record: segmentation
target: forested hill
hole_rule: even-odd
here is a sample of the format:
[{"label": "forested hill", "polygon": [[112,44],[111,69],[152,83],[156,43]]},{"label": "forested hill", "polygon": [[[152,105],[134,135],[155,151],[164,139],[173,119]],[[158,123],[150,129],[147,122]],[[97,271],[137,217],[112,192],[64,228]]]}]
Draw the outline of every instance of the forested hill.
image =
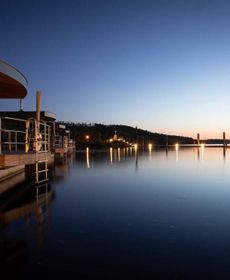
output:
[{"label": "forested hill", "polygon": [[[63,124],[67,127],[65,128],[70,130],[71,138],[76,141],[77,145],[84,146],[84,143],[87,142],[92,146],[104,146],[108,143],[109,139],[113,138],[116,130],[117,138],[121,138],[130,143],[137,143],[140,145],[147,145],[148,143],[152,143],[155,145],[166,145],[166,141],[170,145],[177,143],[184,144],[192,144],[194,139],[187,137],[180,136],[161,134],[157,133],[153,133],[149,131],[125,125],[115,125],[93,124],[80,123],[66,122],[58,122],[59,124]],[[88,139],[87,140],[86,135],[88,135]]]}]

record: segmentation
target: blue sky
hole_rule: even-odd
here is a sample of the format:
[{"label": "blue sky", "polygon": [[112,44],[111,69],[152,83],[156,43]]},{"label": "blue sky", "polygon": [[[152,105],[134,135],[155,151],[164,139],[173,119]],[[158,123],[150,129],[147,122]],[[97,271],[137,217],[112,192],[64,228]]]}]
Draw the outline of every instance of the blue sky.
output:
[{"label": "blue sky", "polygon": [[[124,124],[136,126],[156,132],[185,135],[195,137],[198,131],[203,137],[221,137],[224,129],[230,137],[230,4],[226,1],[186,1],[160,0],[156,1],[134,0],[119,0],[41,1],[8,1],[1,4],[0,15],[0,59],[5,60],[23,72],[29,81],[29,92],[24,102],[25,110],[35,109],[35,93],[38,89],[43,92],[42,109],[56,113],[58,120],[81,122],[98,122],[108,124]],[[0,110],[18,109],[19,102],[8,100],[0,100]]]}]

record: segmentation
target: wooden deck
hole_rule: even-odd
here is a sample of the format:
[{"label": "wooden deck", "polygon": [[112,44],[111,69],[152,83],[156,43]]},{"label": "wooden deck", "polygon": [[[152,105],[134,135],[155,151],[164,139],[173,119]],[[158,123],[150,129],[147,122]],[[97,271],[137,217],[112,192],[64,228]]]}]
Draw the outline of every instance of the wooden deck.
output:
[{"label": "wooden deck", "polygon": [[[25,182],[25,173],[23,168],[23,171],[19,173],[13,173],[12,172],[11,177],[4,178],[0,178],[0,190],[0,195],[5,192],[13,188],[19,184]],[[1,179],[5,179],[3,180],[1,180]]]},{"label": "wooden deck", "polygon": [[[34,152],[30,152],[32,153],[18,153],[0,154],[0,167],[8,167],[22,165],[30,164],[34,164],[36,161],[36,157]],[[39,162],[41,160],[45,161],[46,157],[45,153],[40,153],[38,154],[38,158]],[[52,161],[53,159],[51,152],[47,152],[47,157],[48,161]]]},{"label": "wooden deck", "polygon": [[25,168],[25,166],[23,165],[19,165],[21,166],[17,166],[1,169],[0,170],[0,182],[4,180],[8,179],[14,176],[15,175],[19,174],[24,172]]}]

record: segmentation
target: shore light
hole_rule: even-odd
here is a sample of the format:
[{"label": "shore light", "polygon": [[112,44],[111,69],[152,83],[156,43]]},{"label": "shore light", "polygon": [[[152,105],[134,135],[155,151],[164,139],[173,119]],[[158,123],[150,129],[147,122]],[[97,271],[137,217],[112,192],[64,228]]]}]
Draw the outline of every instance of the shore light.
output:
[{"label": "shore light", "polygon": [[202,148],[206,147],[205,146],[205,143],[201,143],[200,146]]}]

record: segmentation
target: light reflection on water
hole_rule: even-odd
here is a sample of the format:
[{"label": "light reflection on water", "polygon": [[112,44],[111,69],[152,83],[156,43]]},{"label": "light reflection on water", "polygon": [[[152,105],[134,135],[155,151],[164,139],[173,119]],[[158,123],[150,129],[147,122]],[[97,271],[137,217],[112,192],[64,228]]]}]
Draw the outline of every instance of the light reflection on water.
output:
[{"label": "light reflection on water", "polygon": [[[229,151],[218,148],[188,148],[176,147],[166,150],[157,150],[152,147],[146,151],[139,149],[123,148],[104,151],[94,151],[87,149],[76,153],[76,157],[60,159],[50,170],[50,187],[41,192],[42,200],[38,200],[38,195],[31,186],[25,192],[20,185],[21,193],[11,197],[1,197],[1,268],[6,270],[10,267],[25,279],[30,279],[36,270],[35,277],[73,274],[75,278],[84,279],[102,277],[109,279],[124,279],[136,276],[144,280],[149,274],[151,279],[219,279],[227,279],[230,265],[230,174]],[[3,207],[3,201],[7,206]]]}]

